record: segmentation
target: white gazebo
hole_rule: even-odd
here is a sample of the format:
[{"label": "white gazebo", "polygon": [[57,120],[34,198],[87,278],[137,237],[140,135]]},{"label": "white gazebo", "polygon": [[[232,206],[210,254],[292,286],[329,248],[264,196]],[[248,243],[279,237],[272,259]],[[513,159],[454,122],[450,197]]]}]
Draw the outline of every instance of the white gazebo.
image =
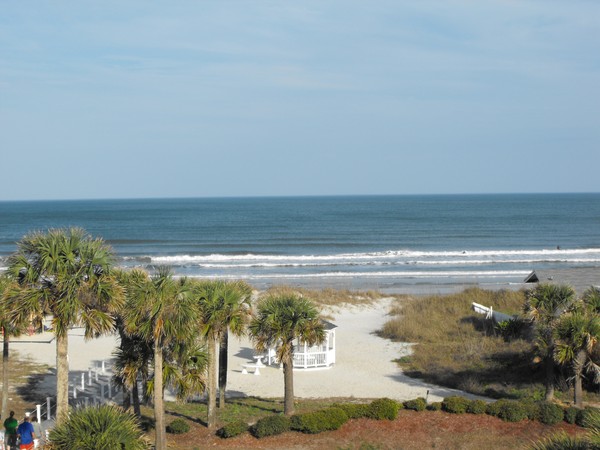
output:
[{"label": "white gazebo", "polygon": [[[325,331],[325,338],[322,343],[310,346],[296,338],[294,345],[293,365],[294,369],[323,369],[330,368],[335,362],[336,355],[335,352],[335,329],[338,326],[328,321],[322,320]],[[275,349],[271,347],[268,351],[268,364],[271,364],[275,359]]]}]

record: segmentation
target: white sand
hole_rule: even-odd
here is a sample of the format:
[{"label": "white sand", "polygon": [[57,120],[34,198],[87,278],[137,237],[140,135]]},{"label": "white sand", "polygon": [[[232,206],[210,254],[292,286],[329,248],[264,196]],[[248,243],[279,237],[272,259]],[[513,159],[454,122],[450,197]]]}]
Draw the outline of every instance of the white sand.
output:
[{"label": "white sand", "polygon": [[[436,386],[405,376],[393,360],[410,353],[409,344],[395,343],[372,334],[388,320],[387,311],[392,300],[386,299],[367,307],[357,307],[351,306],[332,311],[324,311],[333,317],[332,321],[338,326],[336,330],[336,364],[329,369],[313,370],[294,370],[294,393],[297,398],[326,398],[339,397],[372,398],[386,397],[402,400],[428,396],[428,401],[438,401],[449,395],[466,395],[459,391]],[[260,375],[242,374],[242,364],[253,363],[254,350],[249,340],[230,337],[229,374],[227,396],[240,396],[283,397],[284,388],[282,371],[276,366],[261,368]],[[92,367],[98,367],[103,359],[109,361],[118,342],[117,336],[107,336],[85,342],[82,329],[73,329],[69,334],[69,348],[70,378],[76,385],[81,378],[81,373]],[[55,344],[51,335],[45,333],[30,338],[25,337],[12,343],[10,347],[21,355],[55,368]],[[38,388],[42,397],[52,392],[53,378],[51,374]]]}]

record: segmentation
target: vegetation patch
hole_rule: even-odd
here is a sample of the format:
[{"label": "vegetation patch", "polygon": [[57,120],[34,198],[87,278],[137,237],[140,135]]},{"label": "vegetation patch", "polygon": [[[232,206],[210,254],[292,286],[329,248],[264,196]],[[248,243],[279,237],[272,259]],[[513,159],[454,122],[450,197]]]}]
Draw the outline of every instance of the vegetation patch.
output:
[{"label": "vegetation patch", "polygon": [[347,422],[348,418],[344,410],[338,407],[332,407],[326,409],[292,416],[291,421],[291,429],[297,431],[310,434],[315,434],[325,431],[338,430],[343,424]]},{"label": "vegetation patch", "polygon": [[178,418],[178,419],[173,420],[166,428],[167,432],[173,434],[183,434],[189,432],[190,428],[189,424],[183,419]]},{"label": "vegetation patch", "polygon": [[266,416],[259,420],[250,428],[250,432],[257,438],[261,438],[280,434],[290,430],[291,422],[289,417],[281,415]]},{"label": "vegetation patch", "polygon": [[404,409],[418,411],[422,411],[426,409],[427,405],[425,398],[419,397],[419,398],[412,400],[408,400],[403,403]]},{"label": "vegetation patch", "polygon": [[399,409],[401,409],[401,404],[395,401],[388,398],[383,398],[372,401],[369,407],[367,417],[378,420],[393,420],[397,417]]},{"label": "vegetation patch", "polygon": [[217,430],[216,435],[224,439],[231,438],[243,434],[247,432],[249,428],[248,424],[244,421],[239,420],[232,423],[226,425]]},{"label": "vegetation patch", "polygon": [[400,358],[399,363],[407,375],[423,379],[427,381],[484,396],[497,398],[512,397],[519,391],[532,392],[542,387],[543,373],[532,361],[533,343],[522,337],[516,324],[506,324],[500,329],[494,326],[484,316],[472,312],[472,302],[485,305],[508,314],[520,314],[525,302],[525,294],[521,291],[487,291],[474,287],[457,294],[440,296],[436,295],[413,299],[406,298],[390,311],[393,316],[379,331],[380,336],[397,341],[416,343],[409,358]]}]

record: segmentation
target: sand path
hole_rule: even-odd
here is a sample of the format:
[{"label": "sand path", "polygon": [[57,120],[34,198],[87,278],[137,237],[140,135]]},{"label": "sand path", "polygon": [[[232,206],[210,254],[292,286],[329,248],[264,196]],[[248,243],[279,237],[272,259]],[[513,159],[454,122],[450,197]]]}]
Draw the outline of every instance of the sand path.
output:
[{"label": "sand path", "polygon": [[[438,401],[449,395],[464,394],[458,391],[429,384],[405,376],[393,360],[410,353],[410,344],[396,343],[379,337],[374,334],[388,319],[387,312],[393,299],[383,299],[369,306],[347,306],[324,311],[338,327],[336,331],[336,364],[328,369],[303,371],[298,369],[294,373],[294,386],[295,396],[301,398],[325,398],[340,397],[373,398],[386,397],[402,400],[428,396],[428,401]],[[227,396],[242,396],[283,397],[283,372],[276,366],[261,368],[260,375],[242,374],[242,365],[253,362],[254,349],[248,338],[230,338],[229,374]],[[69,347],[70,379],[76,385],[89,367],[99,367],[102,361],[109,361],[118,342],[117,336],[106,336],[88,341],[83,339],[83,329],[74,329],[69,332]],[[50,333],[29,337],[25,336],[12,342],[11,347],[22,356],[54,368],[56,355],[55,343]],[[41,399],[54,394],[54,375],[49,375],[37,387]]]}]

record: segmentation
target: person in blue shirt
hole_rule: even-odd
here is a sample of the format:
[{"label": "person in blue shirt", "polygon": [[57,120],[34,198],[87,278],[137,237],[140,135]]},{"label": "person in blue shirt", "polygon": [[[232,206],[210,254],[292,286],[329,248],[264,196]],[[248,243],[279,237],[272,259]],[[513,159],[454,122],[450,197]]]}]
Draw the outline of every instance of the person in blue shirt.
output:
[{"label": "person in blue shirt", "polygon": [[17,435],[20,437],[21,441],[20,449],[34,449],[34,444],[35,434],[33,425],[30,422],[28,416],[25,416],[24,421],[18,426],[17,431]]}]

